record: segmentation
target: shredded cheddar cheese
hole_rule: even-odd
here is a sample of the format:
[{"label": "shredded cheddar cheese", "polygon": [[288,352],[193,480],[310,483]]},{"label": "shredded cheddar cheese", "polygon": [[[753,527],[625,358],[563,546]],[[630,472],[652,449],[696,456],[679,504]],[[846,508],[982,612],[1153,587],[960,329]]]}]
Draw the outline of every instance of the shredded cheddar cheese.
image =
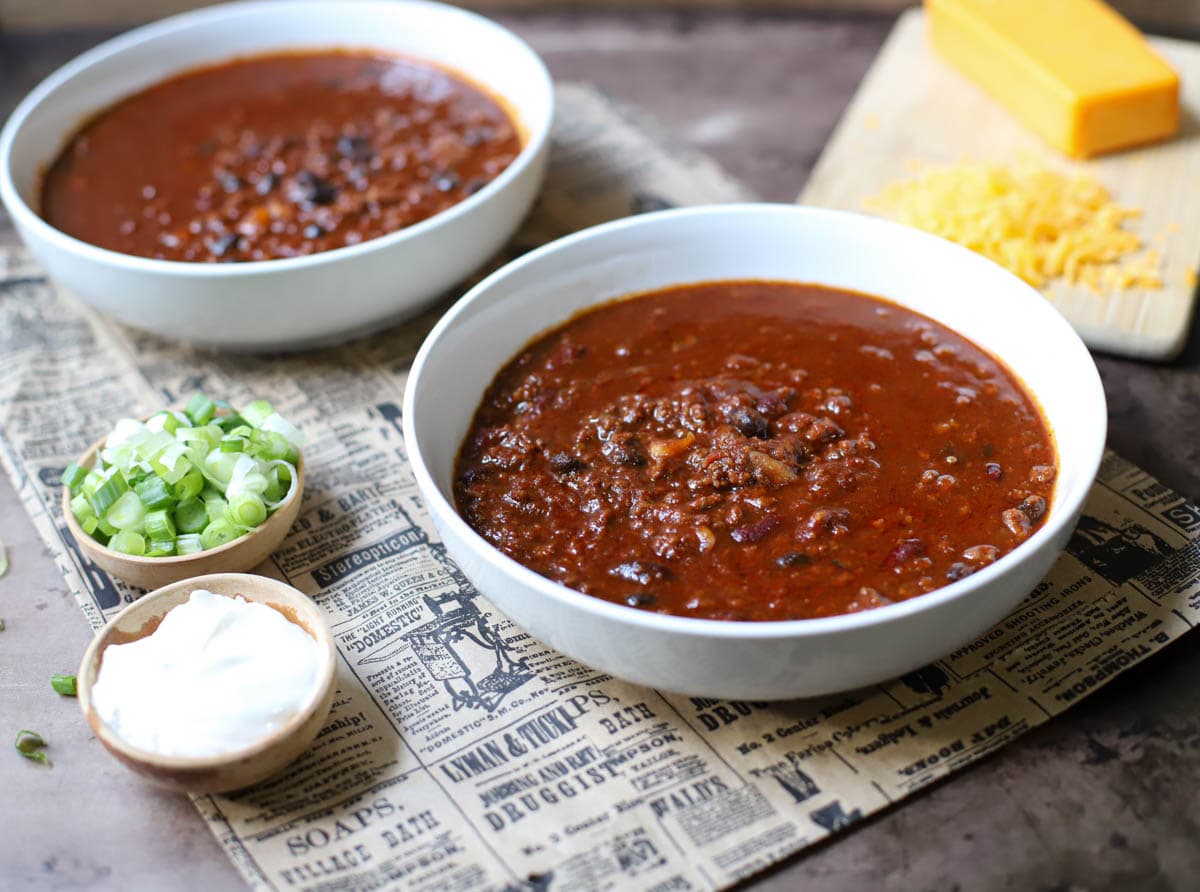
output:
[{"label": "shredded cheddar cheese", "polygon": [[1107,189],[1095,178],[1081,174],[1066,174],[1027,161],[1014,165],[975,163],[919,167],[912,178],[894,183],[866,202],[867,207],[901,222],[957,242],[1002,265],[1036,287],[1044,289],[1054,279],[1100,293],[1136,288],[1161,289],[1160,251],[1146,248],[1138,234],[1125,228],[1125,222],[1140,215],[1141,211],[1116,204]]}]

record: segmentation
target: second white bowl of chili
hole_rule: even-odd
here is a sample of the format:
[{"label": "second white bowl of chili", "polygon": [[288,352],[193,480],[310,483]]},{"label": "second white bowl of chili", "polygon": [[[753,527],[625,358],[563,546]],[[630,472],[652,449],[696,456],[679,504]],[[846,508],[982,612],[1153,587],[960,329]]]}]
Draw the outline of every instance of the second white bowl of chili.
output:
[{"label": "second white bowl of chili", "polygon": [[[405,436],[416,479],[450,553],[482,593],[533,635],[572,657],[625,679],[680,693],[755,700],[816,696],[876,683],[924,665],[990,628],[1034,588],[1068,540],[1102,457],[1106,425],[1104,394],[1091,356],[1067,323],[1033,288],[976,254],[915,230],[859,215],[791,206],[737,205],[670,211],[599,226],[534,251],[482,281],[441,320],[416,357],[405,398]],[[784,367],[753,331],[792,324],[794,368]],[[988,538],[956,540],[956,527],[974,527],[973,511],[991,515]],[[973,421],[989,402],[1004,424],[991,429]],[[706,367],[703,339],[716,338],[716,359]],[[839,369],[854,369],[854,380],[834,381]],[[885,319],[887,341],[869,317]],[[613,298],[659,292],[613,305]]]}]

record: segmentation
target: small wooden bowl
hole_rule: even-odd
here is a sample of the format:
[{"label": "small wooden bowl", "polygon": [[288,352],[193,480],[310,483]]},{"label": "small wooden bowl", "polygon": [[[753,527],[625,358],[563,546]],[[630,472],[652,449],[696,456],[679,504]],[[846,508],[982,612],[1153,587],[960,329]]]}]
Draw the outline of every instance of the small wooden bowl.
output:
[{"label": "small wooden bowl", "polygon": [[[258,528],[217,548],[183,556],[152,557],[127,555],[104,546],[81,529],[70,508],[71,493],[64,485],[62,494],[62,509],[67,527],[83,552],[100,568],[134,586],[149,590],[198,575],[250,571],[276,550],[286,537],[298,515],[305,482],[304,462],[302,454],[296,463],[297,477],[295,491]],[[77,462],[82,468],[91,468],[106,438],[102,438],[90,446]]]},{"label": "small wooden bowl", "polygon": [[[337,654],[334,640],[319,609],[305,594],[277,580],[248,574],[228,573],[202,576],[173,583],[149,593],[126,607],[97,634],[84,654],[77,676],[77,695],[82,712],[98,740],[124,765],[162,788],[191,793],[225,792],[250,786],[273,775],[300,756],[313,741],[329,714],[335,689]],[[249,601],[267,604],[304,629],[319,645],[321,652],[320,681],[307,706],[273,734],[252,746],[215,757],[169,757],[131,746],[116,735],[95,712],[90,696],[107,646],[131,642],[153,633],[169,610],[185,602],[197,588],[229,597],[240,595]]]}]

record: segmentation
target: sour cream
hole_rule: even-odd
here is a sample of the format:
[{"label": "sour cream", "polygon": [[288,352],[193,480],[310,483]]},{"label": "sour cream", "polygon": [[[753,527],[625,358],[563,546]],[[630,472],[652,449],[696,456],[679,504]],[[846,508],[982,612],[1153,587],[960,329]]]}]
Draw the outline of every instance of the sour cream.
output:
[{"label": "sour cream", "polygon": [[91,697],[96,712],[112,731],[132,746],[167,756],[198,757],[226,754],[264,740],[310,703],[319,683],[319,647],[305,631],[269,606],[195,589],[187,602],[169,610],[154,633],[134,642],[106,647]]}]

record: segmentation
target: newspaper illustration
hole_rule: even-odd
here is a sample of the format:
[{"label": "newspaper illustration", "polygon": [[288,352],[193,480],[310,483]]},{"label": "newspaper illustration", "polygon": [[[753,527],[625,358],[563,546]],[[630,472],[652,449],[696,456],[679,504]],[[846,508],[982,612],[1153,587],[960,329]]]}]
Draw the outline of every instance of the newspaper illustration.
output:
[{"label": "newspaper illustration", "polygon": [[[497,613],[449,559],[421,503],[407,461],[399,407],[410,358],[443,307],[377,336],[296,357],[231,356],[199,351],[120,327],[59,292],[22,250],[0,251],[0,456],[33,520],[94,628],[139,595],[86,560],[62,525],[58,479],[64,465],[120,416],[144,413],[200,389],[238,403],[265,395],[312,438],[305,452],[308,479],[300,517],[279,552],[258,569],[306,592],[325,611],[340,651],[338,689],[330,718],[311,748],[281,775],[239,794],[195,797],[200,813],[252,888],[264,890],[710,890],[728,887],[1003,746],[1181,636],[1200,620],[1200,509],[1119,457],[1108,453],[1077,531],[1047,577],[1006,620],[929,666],[886,684],[819,700],[767,703],[684,697],[625,684],[550,650]],[[561,86],[551,170],[544,195],[508,255],[588,224],[654,207],[741,199],[746,193],[707,160],[677,147],[589,87]]]}]

